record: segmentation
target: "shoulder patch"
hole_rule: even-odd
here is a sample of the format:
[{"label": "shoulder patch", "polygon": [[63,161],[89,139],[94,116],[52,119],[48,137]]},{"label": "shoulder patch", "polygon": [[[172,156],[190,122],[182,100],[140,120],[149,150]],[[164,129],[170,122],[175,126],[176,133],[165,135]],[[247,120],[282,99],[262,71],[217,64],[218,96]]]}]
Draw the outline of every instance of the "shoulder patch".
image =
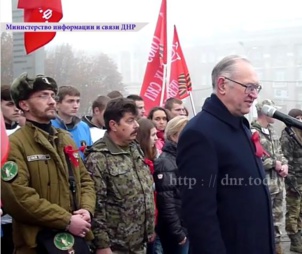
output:
[{"label": "shoulder patch", "polygon": [[9,181],[13,179],[17,176],[18,172],[18,167],[16,163],[12,161],[7,161],[3,166],[1,169],[1,177],[3,181]]}]

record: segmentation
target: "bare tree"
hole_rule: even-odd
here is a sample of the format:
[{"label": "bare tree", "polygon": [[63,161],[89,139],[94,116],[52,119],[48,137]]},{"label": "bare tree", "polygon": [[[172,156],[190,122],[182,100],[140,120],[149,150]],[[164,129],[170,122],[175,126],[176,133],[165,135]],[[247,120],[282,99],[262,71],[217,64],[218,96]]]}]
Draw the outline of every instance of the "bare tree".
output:
[{"label": "bare tree", "polygon": [[[81,93],[81,113],[89,112],[89,109],[93,100],[99,95],[104,95],[113,90],[118,90],[123,93],[125,92],[123,83],[122,82],[122,75],[118,72],[117,67],[113,60],[103,53],[91,56],[82,51],[76,52],[69,43],[56,46],[53,50],[46,51],[45,66],[45,74],[54,78],[57,82],[59,86],[66,85],[71,85],[77,87]],[[5,32],[1,34],[1,84],[11,84],[13,80],[13,39],[11,34]]]},{"label": "bare tree", "polygon": [[53,50],[47,52],[45,62],[45,74],[54,78],[57,82],[59,86],[64,85],[77,85],[72,83],[72,82],[74,78],[73,77],[77,71],[74,67],[76,66],[74,52],[73,54],[72,47],[68,44],[63,44],[58,46]]},{"label": "bare tree", "polygon": [[83,114],[88,112],[92,102],[98,95],[106,95],[109,91],[118,90],[124,93],[124,87],[122,81],[122,75],[118,72],[117,67],[113,60],[103,53],[91,56],[87,55],[84,51],[77,52],[68,44],[65,44],[58,46],[53,50],[48,52],[45,62],[45,73],[55,79],[59,85],[71,85],[77,87],[81,93],[81,113]]}]

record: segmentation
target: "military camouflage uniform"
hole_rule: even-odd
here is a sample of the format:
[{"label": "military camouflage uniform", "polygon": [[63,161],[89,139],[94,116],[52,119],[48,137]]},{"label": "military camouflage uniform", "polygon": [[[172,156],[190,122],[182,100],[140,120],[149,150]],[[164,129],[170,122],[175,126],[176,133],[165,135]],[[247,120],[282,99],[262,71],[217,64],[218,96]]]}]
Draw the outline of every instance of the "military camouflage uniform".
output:
[{"label": "military camouflage uniform", "polygon": [[295,140],[290,137],[284,129],[281,136],[281,143],[283,152],[285,156],[288,160],[289,172],[288,176],[285,182],[286,184],[286,200],[287,204],[286,223],[286,230],[289,235],[296,233],[302,229],[301,216],[302,218],[302,201],[301,196],[296,192],[298,191],[302,194],[302,149]]},{"label": "military camouflage uniform", "polygon": [[252,131],[253,132],[257,131],[260,136],[260,142],[265,150],[270,156],[263,156],[262,159],[266,175],[266,178],[271,196],[274,224],[275,231],[276,243],[280,242],[281,234],[281,227],[283,215],[283,208],[282,208],[284,188],[284,179],[276,172],[275,168],[276,160],[281,161],[282,165],[287,164],[287,161],[282,152],[281,147],[278,136],[272,126],[273,125],[268,125],[268,127],[264,128],[260,125],[258,121],[254,121],[251,125]]},{"label": "military camouflage uniform", "polygon": [[97,204],[95,214],[93,231],[95,235],[95,244],[97,249],[111,248],[114,253],[140,254],[144,253],[144,245],[148,238],[151,237],[154,231],[154,222],[155,212],[153,190],[153,179],[148,168],[143,161],[143,153],[137,144],[133,142],[125,149],[117,146],[110,138],[108,133],[106,132],[103,138],[97,141],[91,148],[86,150],[86,167],[91,174],[96,186]]}]

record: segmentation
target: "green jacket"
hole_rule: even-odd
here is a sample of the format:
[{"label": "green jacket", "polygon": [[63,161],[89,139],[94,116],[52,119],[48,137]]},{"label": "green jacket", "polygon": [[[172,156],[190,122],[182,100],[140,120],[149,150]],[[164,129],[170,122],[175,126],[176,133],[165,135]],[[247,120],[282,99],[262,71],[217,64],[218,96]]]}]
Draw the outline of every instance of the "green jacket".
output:
[{"label": "green jacket", "polygon": [[263,156],[262,159],[264,170],[265,168],[266,178],[268,182],[268,186],[271,194],[278,193],[283,190],[284,186],[284,181],[282,177],[278,175],[275,169],[277,159],[283,165],[287,164],[287,160],[282,152],[281,145],[278,137],[272,125],[270,125],[266,128],[264,128],[260,125],[258,121],[253,121],[251,124],[251,128],[252,132],[257,131],[260,136],[260,142],[263,147],[270,156]]},{"label": "green jacket", "polygon": [[[30,249],[36,247],[36,236],[39,230],[43,228],[59,229],[64,230],[68,224],[72,213],[72,196],[69,189],[68,174],[68,168],[63,148],[67,145],[72,145],[76,150],[76,146],[69,133],[63,130],[53,128],[54,132],[53,136],[36,127],[29,122],[10,136],[10,150],[8,160],[16,163],[18,169],[18,173],[16,177],[8,182],[3,180],[3,166],[2,171],[2,198],[5,209],[13,218],[13,235],[15,247],[22,249],[26,248]],[[86,209],[93,214],[95,206],[95,193],[93,181],[88,173],[81,160],[79,160],[80,164],[76,167],[72,165],[76,183],[77,203],[80,208]],[[34,253],[32,252],[19,252],[22,253]]]},{"label": "green jacket", "polygon": [[123,149],[114,144],[106,131],[103,138],[97,141],[90,149],[86,150],[86,167],[91,174],[96,186],[97,202],[94,219],[95,225],[93,229],[96,248],[101,249],[110,247],[114,250],[129,252],[140,249],[147,240],[154,232],[154,222],[155,214],[153,184],[153,179],[149,169],[145,164],[143,154],[137,143],[134,142],[129,145],[128,149]]}]

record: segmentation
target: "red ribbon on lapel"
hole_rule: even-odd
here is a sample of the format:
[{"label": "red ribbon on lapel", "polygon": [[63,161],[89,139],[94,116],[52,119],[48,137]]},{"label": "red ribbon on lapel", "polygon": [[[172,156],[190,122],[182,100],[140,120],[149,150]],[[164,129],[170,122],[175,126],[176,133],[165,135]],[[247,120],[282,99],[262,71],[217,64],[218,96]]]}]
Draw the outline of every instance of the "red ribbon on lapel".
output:
[{"label": "red ribbon on lapel", "polygon": [[78,154],[79,149],[73,149],[73,147],[71,146],[65,146],[64,149],[64,151],[68,156],[70,160],[73,164],[75,167],[79,166],[79,158],[75,156],[75,154],[79,155]]},{"label": "red ribbon on lapel", "polygon": [[260,158],[264,155],[268,156],[269,158],[270,156],[265,150],[261,144],[260,141],[260,136],[258,132],[254,132],[252,135],[251,139],[255,146],[256,152],[255,150],[255,155]]}]

